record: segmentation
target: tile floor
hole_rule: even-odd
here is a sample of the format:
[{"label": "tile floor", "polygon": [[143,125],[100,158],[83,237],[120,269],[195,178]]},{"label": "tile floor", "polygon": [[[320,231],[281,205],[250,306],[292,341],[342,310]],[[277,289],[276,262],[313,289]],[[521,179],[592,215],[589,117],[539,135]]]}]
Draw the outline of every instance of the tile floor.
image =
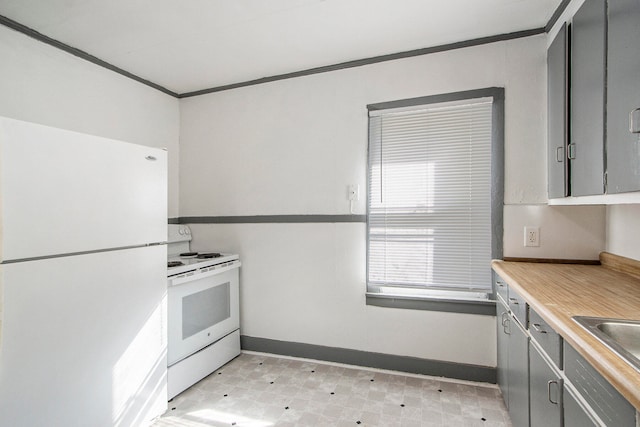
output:
[{"label": "tile floor", "polygon": [[285,358],[256,353],[244,353],[169,402],[169,409],[152,427],[249,426],[256,427],[279,426],[454,426],[511,427],[510,421],[498,388],[492,385],[366,369],[302,359]]}]

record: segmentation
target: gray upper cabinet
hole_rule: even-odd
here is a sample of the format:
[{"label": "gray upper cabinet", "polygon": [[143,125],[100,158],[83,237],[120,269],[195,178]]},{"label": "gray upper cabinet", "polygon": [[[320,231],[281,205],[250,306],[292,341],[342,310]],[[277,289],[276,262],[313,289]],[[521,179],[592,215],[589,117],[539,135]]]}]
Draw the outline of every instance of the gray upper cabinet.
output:
[{"label": "gray upper cabinet", "polygon": [[570,144],[568,148],[568,156],[570,160],[570,195],[575,196],[604,194],[604,144],[605,72],[606,0],[586,0],[572,19],[570,82]]},{"label": "gray upper cabinet", "polygon": [[609,3],[608,52],[607,99],[607,171],[608,193],[616,193],[640,190],[640,132],[640,113],[640,0],[616,0]]},{"label": "gray upper cabinet", "polygon": [[568,132],[568,120],[567,113],[568,87],[567,80],[568,70],[567,27],[566,22],[561,28],[548,49],[547,56],[548,88],[548,197],[553,199],[568,196],[568,165],[566,159],[566,151]]}]

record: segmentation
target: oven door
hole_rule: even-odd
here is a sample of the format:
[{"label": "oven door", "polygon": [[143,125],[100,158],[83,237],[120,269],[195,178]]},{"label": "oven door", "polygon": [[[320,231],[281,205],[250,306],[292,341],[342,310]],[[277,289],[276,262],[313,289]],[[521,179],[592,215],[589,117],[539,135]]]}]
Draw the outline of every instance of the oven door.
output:
[{"label": "oven door", "polygon": [[196,352],[239,328],[239,261],[228,267],[220,269],[214,269],[201,273],[176,277],[169,280],[168,293],[168,365],[170,366]]}]

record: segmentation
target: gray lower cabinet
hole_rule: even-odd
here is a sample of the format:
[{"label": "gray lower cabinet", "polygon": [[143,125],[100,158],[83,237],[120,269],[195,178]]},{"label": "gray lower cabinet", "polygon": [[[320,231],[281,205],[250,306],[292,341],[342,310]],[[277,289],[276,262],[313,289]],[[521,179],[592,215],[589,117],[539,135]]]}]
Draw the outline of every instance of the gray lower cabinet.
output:
[{"label": "gray lower cabinet", "polygon": [[578,401],[577,393],[573,392],[570,388],[565,386],[563,390],[564,423],[564,427],[599,427],[599,423],[596,422],[589,413],[589,410]]},{"label": "gray lower cabinet", "polygon": [[505,302],[508,301],[508,286],[506,282],[498,275],[494,272],[494,291],[495,295],[501,297]]},{"label": "gray lower cabinet", "polygon": [[575,196],[604,194],[604,164],[605,54],[606,28],[607,13],[605,0],[586,0],[573,17],[570,47],[571,62],[570,73],[570,143],[568,149],[568,156],[570,160],[570,195]]},{"label": "gray lower cabinet", "polygon": [[529,425],[529,372],[528,349],[529,339],[526,333],[512,315],[510,311],[500,298],[498,298],[496,315],[497,319],[497,343],[498,347],[497,358],[497,380],[514,427],[524,427]]},{"label": "gray lower cabinet", "polygon": [[510,317],[508,325],[509,335],[508,370],[508,398],[509,404],[508,409],[511,420],[514,427],[529,426],[529,362],[528,355],[529,339],[524,330],[514,318]]},{"label": "gray lower cabinet", "polygon": [[506,285],[506,289],[496,289],[497,363],[497,380],[514,427],[603,427],[640,427],[636,422],[636,410],[595,368],[570,345],[510,286],[496,274],[494,282]]},{"label": "gray lower cabinet", "polygon": [[616,193],[640,190],[640,81],[637,76],[640,69],[640,2],[636,0],[616,0],[609,2],[607,90],[607,189],[608,193]]},{"label": "gray lower cabinet", "polygon": [[[564,346],[564,372],[567,379],[584,400],[590,409],[606,426],[615,427],[636,427],[636,412],[634,408],[603,376],[599,374],[593,366],[565,341]],[[570,415],[565,415],[565,421],[570,419]]]},{"label": "gray lower cabinet", "polygon": [[497,382],[502,392],[502,395],[506,406],[509,407],[509,402],[508,398],[509,394],[508,387],[508,365],[509,343],[509,324],[509,311],[499,298],[496,304],[497,328]]},{"label": "gray lower cabinet", "polygon": [[530,378],[530,426],[535,427],[562,427],[563,416],[562,395],[563,381],[557,369],[545,359],[540,350],[531,341],[530,348],[529,362]]}]

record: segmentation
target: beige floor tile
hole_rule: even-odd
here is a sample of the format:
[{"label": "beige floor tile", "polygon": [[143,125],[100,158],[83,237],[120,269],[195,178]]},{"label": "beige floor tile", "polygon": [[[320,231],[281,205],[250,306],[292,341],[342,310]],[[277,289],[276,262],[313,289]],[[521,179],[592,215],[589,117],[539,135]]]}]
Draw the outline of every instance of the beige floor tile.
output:
[{"label": "beige floor tile", "polygon": [[390,373],[274,356],[244,353],[169,402],[169,410],[154,423],[154,427],[250,426],[254,427],[289,426],[338,427],[342,426],[427,427],[431,426],[444,427],[512,427],[499,390],[491,386]]}]

